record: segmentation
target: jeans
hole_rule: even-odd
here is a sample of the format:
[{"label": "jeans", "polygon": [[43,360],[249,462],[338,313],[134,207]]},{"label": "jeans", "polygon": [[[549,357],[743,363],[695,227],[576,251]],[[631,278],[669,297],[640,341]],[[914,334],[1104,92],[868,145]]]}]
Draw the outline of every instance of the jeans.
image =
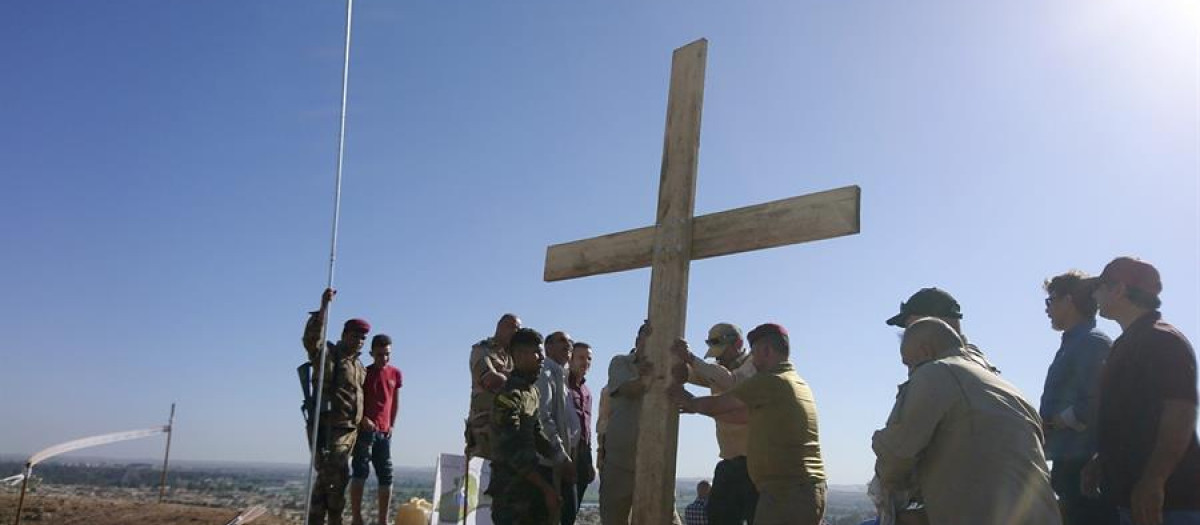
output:
[{"label": "jeans", "polygon": [[560,509],[561,514],[558,520],[551,521],[558,521],[564,525],[574,525],[577,515],[578,507],[576,503],[578,500],[576,494],[576,482],[561,481],[559,488],[560,494],[562,501]]},{"label": "jeans", "polygon": [[574,525],[578,511],[582,503],[587,488],[591,482],[587,477],[593,467],[591,452],[587,447],[580,446],[576,459],[577,481],[573,483],[564,482],[564,485],[574,485],[573,501],[568,501],[565,486],[563,492],[564,503],[562,521],[562,525]]},{"label": "jeans", "polygon": [[[1186,511],[1173,511],[1167,510],[1163,512],[1163,525],[1200,525],[1200,511],[1184,510]],[[1121,525],[1134,525],[1130,509],[1126,508],[1119,508],[1120,522]]]},{"label": "jeans", "polygon": [[360,431],[353,452],[352,463],[352,478],[361,480],[365,480],[369,474],[368,462],[373,466],[380,486],[391,486],[393,478],[393,469],[390,448],[390,437],[385,433],[374,431]]}]

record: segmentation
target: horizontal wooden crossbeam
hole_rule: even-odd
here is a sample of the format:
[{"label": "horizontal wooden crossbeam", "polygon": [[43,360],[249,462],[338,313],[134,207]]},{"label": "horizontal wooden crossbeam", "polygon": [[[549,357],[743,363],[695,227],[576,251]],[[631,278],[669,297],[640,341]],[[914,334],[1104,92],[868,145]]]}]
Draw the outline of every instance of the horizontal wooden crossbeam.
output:
[{"label": "horizontal wooden crossbeam", "polygon": [[[860,232],[860,188],[855,185],[841,188],[769,202],[697,217],[693,219],[691,259],[696,260],[718,256],[856,234]],[[547,250],[544,274],[544,280],[548,282],[649,267],[653,258],[655,226],[650,226],[573,242],[550,246]]]}]

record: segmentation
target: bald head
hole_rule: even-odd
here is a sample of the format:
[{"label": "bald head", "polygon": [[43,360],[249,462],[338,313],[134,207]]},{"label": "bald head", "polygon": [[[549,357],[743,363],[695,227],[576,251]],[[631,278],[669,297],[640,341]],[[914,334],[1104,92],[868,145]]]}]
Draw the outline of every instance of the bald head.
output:
[{"label": "bald head", "polygon": [[508,348],[511,339],[515,332],[522,327],[521,322],[518,316],[512,313],[505,313],[500,318],[497,323],[496,329],[494,334],[494,338],[503,348]]},{"label": "bald head", "polygon": [[901,355],[903,363],[911,368],[917,365],[942,356],[949,352],[962,348],[963,342],[955,329],[946,322],[938,318],[926,317],[910,323],[904,332],[901,344]]}]

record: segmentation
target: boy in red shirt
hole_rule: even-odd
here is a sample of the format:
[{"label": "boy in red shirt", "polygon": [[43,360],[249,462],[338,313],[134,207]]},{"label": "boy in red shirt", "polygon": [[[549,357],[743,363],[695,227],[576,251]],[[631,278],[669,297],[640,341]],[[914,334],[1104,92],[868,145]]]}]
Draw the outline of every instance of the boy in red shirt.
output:
[{"label": "boy in red shirt", "polygon": [[385,334],[378,334],[372,339],[371,352],[374,363],[367,367],[363,391],[364,395],[363,414],[352,458],[351,495],[352,525],[363,525],[361,509],[364,487],[369,471],[368,463],[373,464],[378,482],[378,524],[386,525],[391,496],[393,470],[390,449],[390,441],[399,407],[399,390],[402,385],[402,373],[390,364],[392,338]]}]

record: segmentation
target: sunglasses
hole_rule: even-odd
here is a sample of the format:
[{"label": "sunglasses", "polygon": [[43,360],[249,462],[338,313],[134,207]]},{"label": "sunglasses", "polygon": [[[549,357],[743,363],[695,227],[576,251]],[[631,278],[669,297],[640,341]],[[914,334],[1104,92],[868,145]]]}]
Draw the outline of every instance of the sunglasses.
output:
[{"label": "sunglasses", "polygon": [[1052,295],[1045,298],[1045,302],[1048,307],[1056,301],[1062,298],[1067,296],[1067,294],[1059,294],[1057,295]]}]

